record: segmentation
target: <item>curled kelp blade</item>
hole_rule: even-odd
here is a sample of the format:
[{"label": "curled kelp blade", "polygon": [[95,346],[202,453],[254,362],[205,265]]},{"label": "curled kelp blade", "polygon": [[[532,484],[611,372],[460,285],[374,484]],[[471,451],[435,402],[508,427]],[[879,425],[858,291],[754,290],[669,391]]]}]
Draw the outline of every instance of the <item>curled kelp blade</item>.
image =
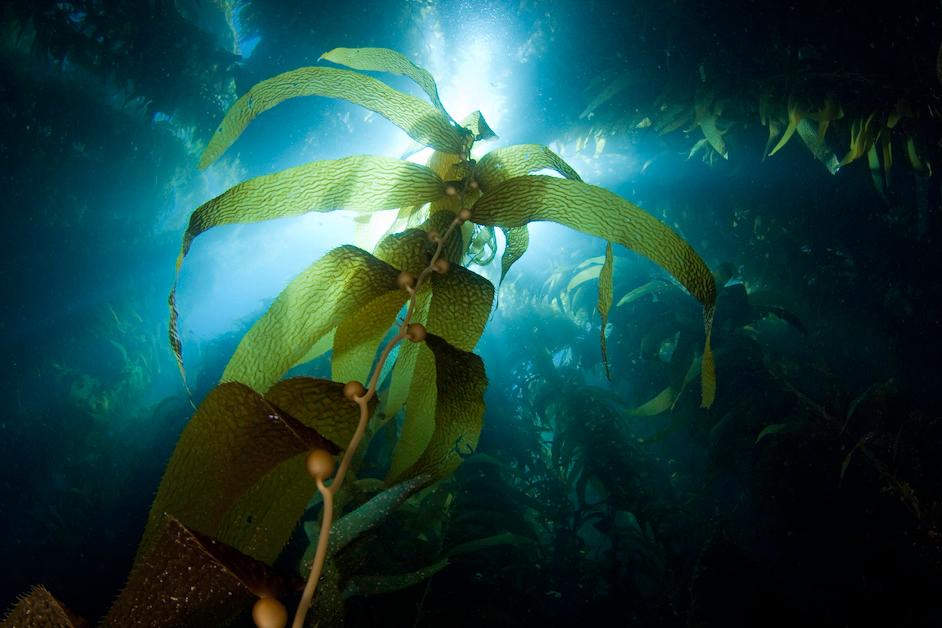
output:
[{"label": "curled kelp blade", "polygon": [[432,75],[426,70],[415,64],[399,52],[385,48],[344,48],[340,47],[323,54],[319,60],[325,60],[357,70],[368,71],[385,72],[408,77],[421,87],[424,92],[428,95],[434,106],[451,120],[451,116],[447,112],[440,100],[436,83]]},{"label": "curled kelp blade", "polygon": [[29,592],[21,596],[0,622],[0,628],[84,628],[90,624],[71,611],[42,586],[34,586]]},{"label": "curled kelp blade", "polygon": [[577,181],[541,175],[531,175],[510,179],[482,196],[472,208],[472,220],[477,223],[511,228],[542,220],[552,221],[620,244],[652,260],[673,275],[704,307],[705,344],[702,370],[703,406],[710,407],[715,393],[715,377],[712,354],[709,341],[716,299],[716,285],[711,271],[690,245],[669,227],[634,204],[604,189]]},{"label": "curled kelp blade", "polygon": [[501,285],[513,264],[521,258],[529,247],[529,228],[525,224],[524,226],[508,228],[500,227],[505,237],[505,248],[501,258],[501,273],[499,283]]},{"label": "curled kelp blade", "polygon": [[471,134],[455,126],[441,111],[417,98],[400,92],[373,78],[353,71],[324,67],[303,67],[279,75],[258,83],[232,105],[204,151],[199,164],[201,169],[209,166],[231,146],[253,119],[261,113],[290,98],[313,95],[346,100],[380,114],[421,144],[440,150],[459,152],[464,151]]},{"label": "curled kelp blade", "polygon": [[521,144],[495,149],[484,156],[475,164],[474,175],[482,190],[486,192],[509,179],[548,169],[556,171],[565,178],[580,181],[580,177],[576,171],[558,155],[545,146],[536,144]]},{"label": "curled kelp blade", "polygon": [[[497,138],[497,134],[490,128],[481,112],[477,110],[467,115],[459,124],[461,127],[470,131],[474,141],[482,141]],[[425,147],[424,145],[413,141],[404,151],[400,158],[407,159]]]},{"label": "curled kelp blade", "polygon": [[[182,433],[165,471],[152,506],[138,554],[139,559],[150,549],[165,513],[170,513],[188,525],[206,534],[216,535],[223,517],[245,492],[283,461],[307,452],[316,447],[335,453],[339,452],[339,447],[270,402],[244,384],[233,382],[217,386],[204,399]],[[340,387],[334,392],[342,398]]]},{"label": "curled kelp blade", "polygon": [[223,372],[222,381],[239,381],[260,392],[265,391],[302,358],[306,355],[311,347],[348,317],[380,296],[400,290],[396,283],[398,271],[365,251],[352,246],[343,246],[329,252],[301,273],[282,291],[269,308],[244,336]]},{"label": "curled kelp blade", "polygon": [[487,381],[482,360],[475,354],[455,348],[436,335],[428,334],[425,344],[434,355],[437,393],[434,431],[425,449],[416,462],[402,472],[393,480],[394,484],[422,475],[428,475],[435,481],[456,470],[463,458],[475,452],[482,427],[485,408],[484,397]]},{"label": "curled kelp blade", "polygon": [[[270,563],[278,557],[291,535],[316,489],[307,471],[305,462],[308,452],[304,451],[280,463],[260,479],[229,508],[218,527],[215,537],[258,560]],[[345,398],[342,393],[343,383],[305,377],[297,377],[277,382],[264,396],[267,401],[344,448],[353,435],[359,420],[359,407]],[[369,405],[370,414],[375,409],[377,401],[374,396]]]},{"label": "curled kelp blade", "polygon": [[171,626],[199,628],[225,625],[260,597],[284,598],[300,588],[301,582],[283,577],[264,564],[187,526],[171,516],[163,516],[153,546],[143,560],[137,561],[122,592],[103,621],[105,628],[125,628],[135,626]]},{"label": "curled kelp blade", "polygon": [[607,377],[610,381],[611,377],[607,353],[606,338],[606,331],[608,316],[613,300],[613,248],[610,241],[606,246],[605,259],[599,275],[597,308],[600,314],[601,322],[600,343],[602,361]]}]

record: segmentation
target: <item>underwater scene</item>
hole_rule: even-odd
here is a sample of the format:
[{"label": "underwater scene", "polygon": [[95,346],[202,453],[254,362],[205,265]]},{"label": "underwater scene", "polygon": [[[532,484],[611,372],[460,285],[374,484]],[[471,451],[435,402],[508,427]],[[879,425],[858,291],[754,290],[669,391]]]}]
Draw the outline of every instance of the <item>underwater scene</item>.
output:
[{"label": "underwater scene", "polygon": [[7,401],[0,423],[0,627],[322,627],[636,626],[653,627],[942,627],[942,2],[908,0],[867,8],[862,2],[793,0],[6,0],[0,4],[0,172],[3,194],[0,390]]}]

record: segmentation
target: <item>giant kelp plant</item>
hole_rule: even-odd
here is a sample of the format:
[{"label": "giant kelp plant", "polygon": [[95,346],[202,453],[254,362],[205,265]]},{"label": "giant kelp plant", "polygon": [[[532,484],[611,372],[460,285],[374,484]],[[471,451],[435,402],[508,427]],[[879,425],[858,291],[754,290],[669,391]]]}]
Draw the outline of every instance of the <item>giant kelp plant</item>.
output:
[{"label": "giant kelp plant", "polygon": [[[495,227],[503,231],[507,244],[501,262],[501,277],[528,248],[530,221],[550,220],[609,241],[599,272],[598,308],[604,320],[612,306],[613,243],[651,258],[677,279],[702,305],[706,338],[700,362],[702,406],[714,401],[715,379],[710,339],[716,296],[715,278],[696,252],[667,226],[622,197],[584,182],[569,165],[543,145],[518,145],[493,150],[476,161],[470,158],[473,143],[495,136],[479,112],[457,124],[443,107],[432,76],[393,50],[364,48],[331,50],[321,58],[350,69],[317,66],[296,69],[257,84],[232,106],[204,151],[200,166],[206,168],[228,149],[256,116],[288,98],[315,95],[344,99],[381,114],[433,153],[426,166],[390,157],[358,156],[310,163],[240,183],[193,211],[177,262],[177,274],[196,236],[218,225],[256,222],[305,213],[350,209],[363,213],[399,208],[399,221],[371,252],[347,245],[330,251],[294,279],[242,339],[217,385],[202,401],[179,440],[162,479],[127,584],[104,619],[104,625],[221,625],[249,609],[258,626],[285,626],[288,615],[284,603],[303,590],[292,625],[327,624],[341,617],[345,591],[394,590],[422,580],[447,565],[447,556],[424,568],[381,581],[351,577],[342,552],[404,502],[452,473],[476,448],[482,427],[486,381],[483,361],[473,353],[491,312],[496,287],[462,264],[495,262]],[[273,568],[311,500],[313,476],[323,510],[314,550],[301,561],[308,583]],[[2,625],[81,625],[45,589],[36,588],[16,604]],[[382,480],[354,479],[367,440],[381,429],[387,432],[401,410],[405,417]],[[284,376],[292,368],[331,351],[331,380]],[[407,76],[418,84],[432,103],[401,92],[359,71],[384,72]],[[170,295],[170,344],[183,372],[183,347],[178,334],[174,287]],[[504,537],[465,546],[463,551],[509,541]],[[603,322],[602,359],[607,359]],[[548,169],[560,176],[532,174]]]}]

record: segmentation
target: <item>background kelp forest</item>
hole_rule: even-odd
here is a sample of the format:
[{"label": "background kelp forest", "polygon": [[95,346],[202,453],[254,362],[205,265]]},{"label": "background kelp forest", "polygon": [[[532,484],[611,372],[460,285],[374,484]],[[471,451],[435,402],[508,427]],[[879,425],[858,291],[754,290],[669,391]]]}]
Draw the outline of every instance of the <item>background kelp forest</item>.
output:
[{"label": "background kelp forest", "polygon": [[[399,156],[398,146],[368,139],[399,136],[353,108],[327,102],[299,103],[244,140],[252,146],[200,175],[197,158],[228,106],[258,80],[306,64],[337,46],[384,46],[402,51],[484,112],[502,143],[541,142],[559,152],[584,177],[637,203],[681,233],[714,269],[720,289],[713,339],[719,385],[714,407],[701,410],[696,379],[703,323],[696,303],[664,271],[616,247],[613,302],[606,330],[610,380],[601,361],[596,303],[605,242],[557,229],[534,228],[528,254],[509,271],[479,348],[489,379],[484,432],[455,474],[408,500],[337,557],[347,625],[559,625],[565,622],[650,626],[938,626],[942,620],[942,481],[940,405],[940,125],[942,10],[937,3],[904,0],[875,11],[850,2],[400,2],[9,1],[0,6],[0,172],[3,184],[2,388],[6,411],[0,421],[0,604],[40,583],[85,618],[100,617],[123,584],[165,463],[192,411],[167,344],[166,297],[188,211],[236,181],[304,161],[364,152]],[[347,230],[269,231],[258,244],[245,244],[237,230],[193,253],[191,282],[180,289],[181,315],[195,400],[213,387],[238,340],[291,275],[283,252],[288,245],[320,251],[355,239],[352,220]],[[305,551],[319,511],[311,507],[276,566],[289,573]],[[359,475],[382,477],[396,432],[375,435]],[[475,268],[497,282],[502,241],[482,243]],[[466,61],[494,46],[490,66]],[[250,291],[236,305],[226,281]]]}]

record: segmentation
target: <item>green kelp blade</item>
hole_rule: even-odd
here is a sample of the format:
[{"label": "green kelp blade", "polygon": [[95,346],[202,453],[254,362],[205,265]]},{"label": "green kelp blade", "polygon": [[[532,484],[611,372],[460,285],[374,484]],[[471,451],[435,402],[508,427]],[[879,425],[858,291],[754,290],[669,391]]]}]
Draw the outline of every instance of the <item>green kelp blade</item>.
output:
[{"label": "green kelp blade", "polygon": [[85,628],[89,624],[66,607],[42,586],[34,586],[29,592],[21,596],[0,622],[0,628]]},{"label": "green kelp blade", "polygon": [[203,533],[216,536],[222,518],[238,499],[260,479],[283,461],[318,447],[337,454],[340,448],[317,432],[264,399],[257,393],[241,383],[233,382],[217,386],[207,395],[183,431],[166,468],[153,503],[138,552],[138,560],[150,549],[165,512]]},{"label": "green kelp blade", "polygon": [[475,141],[484,141],[498,137],[496,133],[489,126],[484,117],[481,111],[477,110],[467,115],[459,124],[472,132]]},{"label": "green kelp blade", "polygon": [[545,146],[534,144],[523,144],[499,148],[488,153],[479,160],[475,167],[474,175],[481,188],[485,192],[510,179],[547,169],[554,170],[567,179],[582,181],[576,171],[558,155]]},{"label": "green kelp blade", "polygon": [[[490,128],[481,112],[477,110],[467,115],[460,123],[460,126],[468,130],[472,133],[474,141],[484,141],[498,137],[496,133]],[[416,142],[412,142],[399,157],[403,159],[407,159],[424,148],[425,146]]]},{"label": "green kelp blade", "polygon": [[457,349],[434,334],[429,334],[424,344],[434,353],[437,395],[435,411],[435,428],[429,443],[416,462],[399,474],[392,483],[396,484],[405,480],[427,474],[434,480],[440,479],[455,470],[464,458],[475,451],[482,428],[485,408],[484,397],[487,381],[482,360],[475,354]]},{"label": "green kelp blade", "polygon": [[179,264],[196,236],[210,228],[222,225],[252,223],[311,212],[326,212],[348,208],[364,212],[388,209],[409,205],[419,205],[444,197],[445,184],[437,174],[425,166],[389,157],[363,155],[308,163],[272,174],[253,178],[236,185],[197,208],[191,216],[184,236]]},{"label": "green kelp blade", "polygon": [[385,72],[408,77],[421,87],[438,110],[451,119],[440,100],[436,83],[432,75],[426,70],[418,66],[397,51],[385,48],[344,48],[340,47],[323,54],[319,60],[324,59],[333,63],[346,66],[356,70],[367,71]]},{"label": "green kelp blade", "polygon": [[126,628],[130,626],[225,626],[238,614],[251,606],[258,597],[267,596],[286,599],[303,585],[298,579],[283,577],[267,565],[185,525],[172,516],[163,515],[154,545],[145,557],[134,565],[127,583],[102,623],[105,628]]},{"label": "green kelp blade", "polygon": [[[183,261],[193,240],[199,234],[218,225],[255,222],[315,211],[323,212],[352,207],[362,211],[381,210],[409,204],[421,204],[441,197],[444,193],[444,183],[433,171],[421,165],[385,157],[355,156],[340,159],[314,162],[249,180],[235,186],[196,209],[191,216],[176,263],[176,272],[179,277]],[[181,340],[179,335],[175,280],[168,299],[170,311],[169,342],[185,382]]]},{"label": "green kelp blade", "polygon": [[613,248],[611,242],[606,244],[605,261],[600,270],[598,288],[598,299],[597,308],[600,314],[601,322],[600,338],[602,362],[608,379],[611,380],[611,376],[607,354],[606,339],[606,331],[608,316],[613,300]]},{"label": "green kelp blade", "polygon": [[715,374],[709,341],[716,299],[716,285],[711,271],[690,245],[669,227],[634,204],[604,189],[581,182],[542,175],[531,175],[510,179],[480,198],[472,208],[472,220],[477,223],[505,227],[518,227],[533,221],[551,221],[622,245],[652,260],[673,275],[704,307],[704,324],[706,336],[701,383],[703,391],[702,403],[705,408],[711,406],[715,392]]},{"label": "green kelp blade", "polygon": [[428,331],[442,337],[447,342],[462,350],[469,351],[474,348],[481,336],[491,312],[495,293],[494,285],[485,278],[455,263],[444,275],[431,275],[432,295],[427,324]]},{"label": "green kelp blade", "polygon": [[441,111],[417,98],[400,92],[373,78],[353,71],[326,67],[302,67],[276,76],[256,84],[232,105],[204,151],[199,164],[200,169],[208,167],[228,149],[257,115],[290,98],[313,95],[346,100],[379,114],[403,130],[416,141],[436,149],[451,152],[460,152],[464,150],[470,135],[455,126]]},{"label": "green kelp blade", "polygon": [[406,301],[408,296],[404,289],[386,293],[374,299],[341,322],[337,329],[334,342],[331,366],[331,379],[340,382],[357,381],[366,383],[379,345],[395,323],[397,315]]},{"label": "green kelp blade", "polygon": [[518,227],[508,228],[500,227],[505,237],[505,249],[501,258],[501,273],[499,284],[503,284],[502,283],[513,264],[521,258],[527,250],[529,245],[529,228],[525,225]]},{"label": "green kelp blade", "polygon": [[396,483],[401,477],[404,470],[416,463],[431,441],[434,433],[437,396],[437,376],[434,354],[424,342],[415,345],[412,371],[403,375],[409,376],[403,424],[400,435],[393,451],[391,463],[386,478],[387,483]]},{"label": "green kelp blade", "polygon": [[224,371],[221,381],[239,381],[263,393],[309,352],[310,348],[345,319],[385,293],[400,290],[396,284],[397,270],[366,252],[352,246],[343,246],[329,252],[301,273],[282,291],[269,308],[244,336]]},{"label": "green kelp blade", "polygon": [[[412,383],[421,344],[408,342],[400,345],[400,349],[391,373],[391,382],[385,400],[382,411],[387,418],[394,416],[406,403],[413,388]],[[415,309],[411,321],[426,324],[432,296],[431,290],[423,290],[417,296]],[[418,381],[417,387],[432,387],[428,394],[434,394],[434,383]]]}]

